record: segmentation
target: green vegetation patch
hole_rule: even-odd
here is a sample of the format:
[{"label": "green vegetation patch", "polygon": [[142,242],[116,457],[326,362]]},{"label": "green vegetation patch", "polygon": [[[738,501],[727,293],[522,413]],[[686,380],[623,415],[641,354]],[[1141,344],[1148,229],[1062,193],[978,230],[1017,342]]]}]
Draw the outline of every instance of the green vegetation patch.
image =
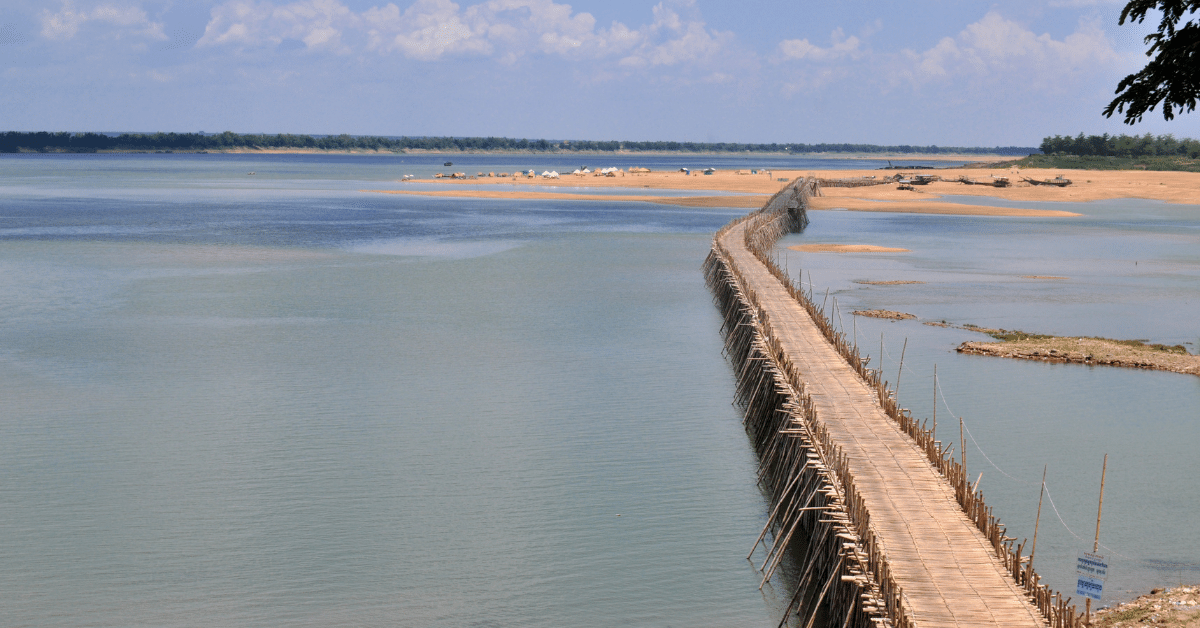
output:
[{"label": "green vegetation patch", "polygon": [[1046,340],[1056,338],[1052,335],[1032,334],[1017,330],[1010,330],[996,329],[985,331],[992,337],[1005,342],[1013,342],[1033,340]]},{"label": "green vegetation patch", "polygon": [[1149,343],[1143,340],[1122,340],[1100,337],[1084,337],[1068,336],[1064,337],[1050,335],[1030,333],[1018,330],[987,329],[967,324],[963,327],[986,333],[994,338],[1003,342],[1014,342],[1060,340],[1069,341],[1077,339],[1087,339],[1144,350],[1179,355],[1191,355],[1185,345],[1166,345],[1159,343]]},{"label": "green vegetation patch", "polygon": [[1109,170],[1136,170],[1200,172],[1200,160],[1181,156],[1141,157],[1100,156],[1088,155],[1084,156],[1055,154],[1057,155],[1031,155],[1022,159],[1002,163],[999,167],[1029,169],[1033,168],[1044,169]]},{"label": "green vegetation patch", "polygon": [[1181,171],[1200,172],[1200,140],[1185,138],[1177,138],[1170,134],[1154,136],[1148,133],[1140,136],[1123,134],[1117,135],[1102,134],[1086,136],[1081,133],[1075,137],[1058,135],[1044,138],[1039,148],[1042,154],[1032,154],[1022,159],[1004,163],[1005,167],[1060,169]]},{"label": "green vegetation patch", "polygon": [[1185,345],[1176,345],[1170,346],[1157,343],[1151,344],[1141,340],[1118,340],[1098,337],[1094,337],[1094,339],[1136,348],[1143,348],[1166,353],[1186,355],[1190,354]]},{"label": "green vegetation patch", "polygon": [[1103,616],[1101,625],[1106,626],[1112,626],[1119,623],[1128,622],[1140,622],[1144,619],[1155,613],[1153,608],[1145,606],[1135,606],[1130,608],[1109,613]]}]

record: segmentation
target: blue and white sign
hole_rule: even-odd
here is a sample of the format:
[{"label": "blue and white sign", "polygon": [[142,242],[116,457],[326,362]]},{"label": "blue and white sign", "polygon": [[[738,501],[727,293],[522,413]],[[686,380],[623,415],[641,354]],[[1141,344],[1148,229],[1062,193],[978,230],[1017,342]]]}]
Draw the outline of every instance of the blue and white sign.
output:
[{"label": "blue and white sign", "polygon": [[1080,576],[1077,583],[1077,595],[1083,597],[1089,598],[1093,600],[1100,601],[1102,596],[1104,581],[1090,577]]},{"label": "blue and white sign", "polygon": [[1077,561],[1077,574],[1093,579],[1106,580],[1107,576],[1108,565],[1105,559],[1102,555],[1084,552],[1080,552]]}]

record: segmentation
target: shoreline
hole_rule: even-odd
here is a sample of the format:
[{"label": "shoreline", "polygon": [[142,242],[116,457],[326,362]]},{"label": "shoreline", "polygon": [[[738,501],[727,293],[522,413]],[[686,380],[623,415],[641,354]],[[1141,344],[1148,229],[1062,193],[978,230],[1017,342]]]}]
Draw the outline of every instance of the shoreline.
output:
[{"label": "shoreline", "polygon": [[1195,625],[1200,618],[1200,585],[1181,585],[1173,588],[1155,587],[1148,593],[1140,595],[1131,600],[1109,604],[1094,611],[1092,619],[1094,628],[1114,628],[1121,626],[1155,625],[1167,628],[1184,628]]},{"label": "shoreline", "polygon": [[[858,187],[822,187],[822,196],[810,198],[810,209],[816,211],[834,210],[999,217],[1070,218],[1080,216],[1078,212],[1059,209],[1002,207],[940,200],[945,196],[976,196],[1017,202],[1078,203],[1125,198],[1139,198],[1187,205],[1196,204],[1200,198],[1200,173],[1143,171],[998,170],[957,168],[937,171],[940,177],[952,179],[962,176],[979,179],[1004,176],[1019,183],[1007,188],[963,184],[956,181],[938,181],[910,190],[899,190],[895,183]],[[615,177],[564,175],[559,179],[516,177],[484,177],[460,179],[419,179],[412,182],[439,184],[445,188],[429,195],[487,198],[480,190],[455,190],[455,186],[492,186],[511,190],[498,198],[535,200],[554,189],[622,188],[637,189],[650,196],[652,190],[708,191],[763,196],[772,195],[793,178],[810,174],[827,179],[884,178],[901,171],[847,170],[802,171],[794,170],[761,171],[755,175],[746,170],[720,170],[711,175],[663,171],[640,173],[625,172]],[[1053,178],[1062,173],[1074,181],[1070,187],[1035,186],[1019,182],[1022,177],[1037,179]],[[715,203],[711,206],[754,207],[750,201],[726,199],[724,205]],[[586,191],[573,191],[578,200],[592,200]],[[688,202],[675,200],[667,203],[684,205]]]},{"label": "shoreline", "polygon": [[691,207],[721,207],[754,209],[762,206],[768,197],[755,195],[693,196],[613,195],[544,192],[485,190],[437,191],[396,190],[360,190],[364,192],[373,193],[458,198],[476,198],[510,200],[560,200],[583,201],[644,202]]}]

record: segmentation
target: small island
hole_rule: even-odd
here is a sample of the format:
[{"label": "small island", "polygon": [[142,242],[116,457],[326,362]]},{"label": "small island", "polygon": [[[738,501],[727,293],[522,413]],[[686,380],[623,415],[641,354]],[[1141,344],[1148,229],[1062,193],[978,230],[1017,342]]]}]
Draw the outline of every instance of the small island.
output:
[{"label": "small island", "polygon": [[1200,356],[1193,355],[1182,345],[1149,344],[1138,340],[1118,340],[1089,337],[1062,337],[996,329],[972,328],[995,337],[999,342],[963,342],[956,350],[961,353],[1021,359],[1170,371],[1185,374],[1200,375]]}]

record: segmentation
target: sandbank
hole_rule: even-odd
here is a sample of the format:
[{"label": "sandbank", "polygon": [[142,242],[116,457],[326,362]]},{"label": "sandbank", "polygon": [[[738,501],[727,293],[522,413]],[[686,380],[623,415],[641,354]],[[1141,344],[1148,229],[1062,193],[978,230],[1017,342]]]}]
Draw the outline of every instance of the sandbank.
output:
[{"label": "sandbank", "polygon": [[902,320],[915,319],[916,317],[912,314],[895,311],[885,310],[857,310],[852,312],[853,315],[875,318],[895,320]]},{"label": "sandbank", "polygon": [[483,177],[468,179],[435,179],[436,182],[452,185],[491,185],[517,188],[530,186],[564,188],[609,188],[618,187],[651,189],[700,190],[769,195],[777,192],[794,178],[806,174],[798,171],[761,171],[757,174],[750,174],[750,169],[740,170],[720,170],[709,176],[694,172],[690,174],[673,171],[654,171],[646,173],[625,172],[615,177],[597,176],[593,174],[584,175],[562,174],[560,179],[521,176],[513,177]]},{"label": "sandbank", "polygon": [[625,202],[645,202],[693,207],[759,208],[765,203],[768,197],[739,195],[678,197],[643,195],[584,194],[572,193],[496,190],[449,190],[427,191],[391,190],[387,191],[371,190],[362,190],[368,192],[462,198],[482,198],[516,200],[559,200]]},{"label": "sandbank", "polygon": [[[916,173],[937,175],[947,180],[916,187],[912,191],[898,190],[895,183],[856,188],[822,187],[822,196],[811,199],[810,209],[984,216],[1069,217],[1080,214],[1063,210],[1008,208],[963,203],[929,202],[945,195],[989,197],[1014,201],[1079,202],[1121,198],[1142,198],[1182,204],[1200,204],[1200,173],[1149,171],[1098,171],[1047,169],[1016,170],[977,168],[912,170]],[[614,177],[563,175],[561,179],[517,177],[484,177],[462,180],[441,179],[421,181],[444,184],[448,193],[439,195],[485,198],[550,198],[543,196],[484,196],[478,189],[454,191],[457,186],[493,186],[498,190],[521,190],[521,194],[548,194],[529,189],[628,188],[724,192],[747,194],[756,197],[722,197],[718,200],[637,197],[629,199],[610,196],[594,199],[582,192],[571,192],[564,200],[645,200],[680,205],[751,208],[761,206],[763,197],[774,193],[795,177],[811,175],[827,179],[887,178],[903,171],[889,170],[763,171],[753,174],[747,170],[720,170],[711,175],[665,171],[629,173]],[[990,180],[992,175],[1009,177],[1015,184],[1008,188],[965,185],[954,180],[961,176],[977,180]],[[1050,179],[1060,175],[1074,181],[1069,187],[1035,186],[1021,182],[1021,178]]]},{"label": "sandbank", "polygon": [[881,253],[910,252],[910,249],[876,246],[878,245],[852,244],[840,244],[814,243],[813,244],[795,245],[788,247],[788,249],[803,252],[822,252],[845,253]]},{"label": "sandbank", "polygon": [[[1026,335],[1016,331],[1016,339],[993,342],[964,342],[956,350],[961,353],[1041,361],[1160,370],[1186,374],[1200,375],[1200,356],[1188,354],[1182,347],[1164,347],[1160,345],[1148,345],[1133,341],[1120,341],[1098,338]],[[976,331],[1004,331],[980,329]]]},{"label": "sandbank", "polygon": [[[1200,173],[1132,170],[1110,171],[1054,169],[1014,169],[956,168],[955,169],[915,170],[910,173],[935,175],[944,179],[922,186],[914,186],[914,191],[898,190],[895,184],[853,188],[823,187],[823,198],[814,199],[814,208],[842,208],[869,211],[865,206],[872,201],[917,201],[938,198],[943,195],[968,196],[982,196],[1015,201],[1084,202],[1122,198],[1142,198],[1180,204],[1200,204]],[[853,170],[817,172],[820,177],[853,179],[872,176],[882,179],[896,171]],[[988,182],[993,176],[1009,178],[1013,185],[1007,188],[962,184],[956,180],[961,177]],[[1071,180],[1072,184],[1066,187],[1035,186],[1021,180],[1027,178],[1037,180],[1052,179],[1060,175]]]},{"label": "sandbank", "polygon": [[[945,215],[993,216],[1038,217],[1075,217],[1081,214],[1062,210],[1055,210],[1001,207],[941,202],[930,202],[926,200],[898,200],[883,202],[871,198],[833,196],[828,194],[824,197],[810,199],[809,208],[815,210],[832,210],[839,209],[864,212],[910,213]],[[855,188],[855,190],[869,190],[874,188]],[[884,196],[876,192],[875,196]]]}]

